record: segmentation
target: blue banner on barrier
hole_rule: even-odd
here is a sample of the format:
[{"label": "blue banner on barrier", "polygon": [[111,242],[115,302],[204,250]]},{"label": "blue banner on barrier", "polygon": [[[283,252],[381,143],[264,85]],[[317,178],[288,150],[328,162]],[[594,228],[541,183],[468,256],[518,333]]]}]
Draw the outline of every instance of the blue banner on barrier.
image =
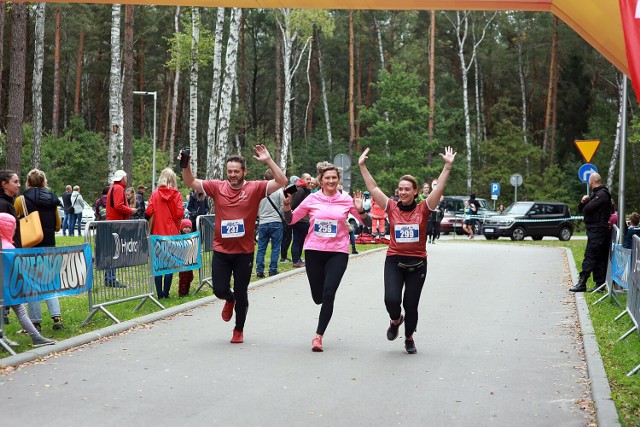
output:
[{"label": "blue banner on barrier", "polygon": [[54,297],[88,292],[92,288],[93,277],[92,256],[90,244],[74,246],[2,250],[2,261],[1,259],[4,302],[7,306],[44,300]]},{"label": "blue banner on barrier", "polygon": [[200,236],[200,232],[195,232],[189,234],[170,236],[165,236],[151,235],[151,253],[152,275],[154,276],[183,271],[198,269],[201,265]]},{"label": "blue banner on barrier", "polygon": [[614,281],[624,289],[629,289],[630,275],[631,250],[624,248],[620,245],[616,244],[613,251],[612,278]]}]

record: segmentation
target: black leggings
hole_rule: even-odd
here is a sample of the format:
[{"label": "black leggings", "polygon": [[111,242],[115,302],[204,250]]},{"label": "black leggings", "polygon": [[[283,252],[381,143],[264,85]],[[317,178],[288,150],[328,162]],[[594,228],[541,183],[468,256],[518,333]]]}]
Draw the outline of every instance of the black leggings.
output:
[{"label": "black leggings", "polygon": [[[385,304],[391,320],[397,320],[402,314],[401,305],[405,308],[405,338],[411,337],[416,329],[418,321],[418,306],[422,290],[426,277],[427,268],[426,259],[412,257],[388,256],[385,262],[384,275],[385,297],[384,295]],[[398,267],[398,262],[410,264],[421,260],[425,261],[423,266],[411,271]],[[404,299],[401,295],[404,286]]]},{"label": "black leggings", "polygon": [[332,316],[335,297],[338,288],[343,275],[347,267],[349,256],[347,253],[335,252],[328,252],[312,250],[305,250],[305,256],[306,272],[309,282],[313,301],[317,304],[322,306],[320,312],[316,334],[323,335]]},{"label": "black leggings", "polygon": [[[232,302],[235,301],[236,324],[235,329],[239,331],[243,331],[249,304],[247,292],[253,267],[254,254],[230,254],[214,251],[212,259],[212,283],[214,294],[217,298]],[[231,289],[231,277],[233,273],[233,292]]]}]

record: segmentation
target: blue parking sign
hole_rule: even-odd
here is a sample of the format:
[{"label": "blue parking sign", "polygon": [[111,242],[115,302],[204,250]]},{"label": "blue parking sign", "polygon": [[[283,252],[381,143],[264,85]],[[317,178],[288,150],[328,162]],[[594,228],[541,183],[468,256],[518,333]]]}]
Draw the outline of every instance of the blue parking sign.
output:
[{"label": "blue parking sign", "polygon": [[500,195],[500,185],[501,184],[493,182],[495,183],[491,183],[491,195]]}]

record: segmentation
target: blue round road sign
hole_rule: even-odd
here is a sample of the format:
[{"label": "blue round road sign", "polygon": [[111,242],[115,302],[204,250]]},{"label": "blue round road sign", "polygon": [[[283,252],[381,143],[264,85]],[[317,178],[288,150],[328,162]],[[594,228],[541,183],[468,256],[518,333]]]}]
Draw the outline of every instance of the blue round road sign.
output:
[{"label": "blue round road sign", "polygon": [[581,166],[578,171],[578,175],[581,181],[585,183],[588,183],[589,178],[591,174],[596,173],[598,173],[598,170],[596,166],[592,164],[588,163],[586,163]]}]

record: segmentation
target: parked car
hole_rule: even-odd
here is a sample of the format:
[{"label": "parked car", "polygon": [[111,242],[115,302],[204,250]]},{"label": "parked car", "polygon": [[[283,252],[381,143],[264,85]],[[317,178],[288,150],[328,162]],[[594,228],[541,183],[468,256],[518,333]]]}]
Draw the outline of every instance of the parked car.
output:
[{"label": "parked car", "polygon": [[[89,222],[94,221],[95,217],[95,213],[93,207],[89,205],[85,200],[82,215],[82,222],[83,226]],[[63,198],[59,197],[61,203],[58,207],[58,212],[61,220],[64,220],[64,215],[65,217],[64,211],[62,207],[62,199]]]},{"label": "parked car", "polygon": [[[443,200],[444,204],[444,214],[440,226],[440,233],[447,234],[454,232],[459,235],[464,234],[462,227],[464,219],[465,209],[465,201],[469,200],[469,196],[445,196]],[[485,218],[499,214],[491,209],[486,199],[480,198],[476,198],[479,204],[478,215],[483,216],[474,222],[475,233],[480,234],[482,224]]]},{"label": "parked car", "polygon": [[573,233],[574,227],[570,219],[571,215],[569,207],[566,203],[535,201],[523,201],[514,203],[501,214],[487,218],[482,228],[482,232],[488,240],[493,240],[503,236],[519,241],[523,240],[527,236],[531,236],[533,240],[541,240],[545,236],[557,237],[563,241],[569,241]]}]

